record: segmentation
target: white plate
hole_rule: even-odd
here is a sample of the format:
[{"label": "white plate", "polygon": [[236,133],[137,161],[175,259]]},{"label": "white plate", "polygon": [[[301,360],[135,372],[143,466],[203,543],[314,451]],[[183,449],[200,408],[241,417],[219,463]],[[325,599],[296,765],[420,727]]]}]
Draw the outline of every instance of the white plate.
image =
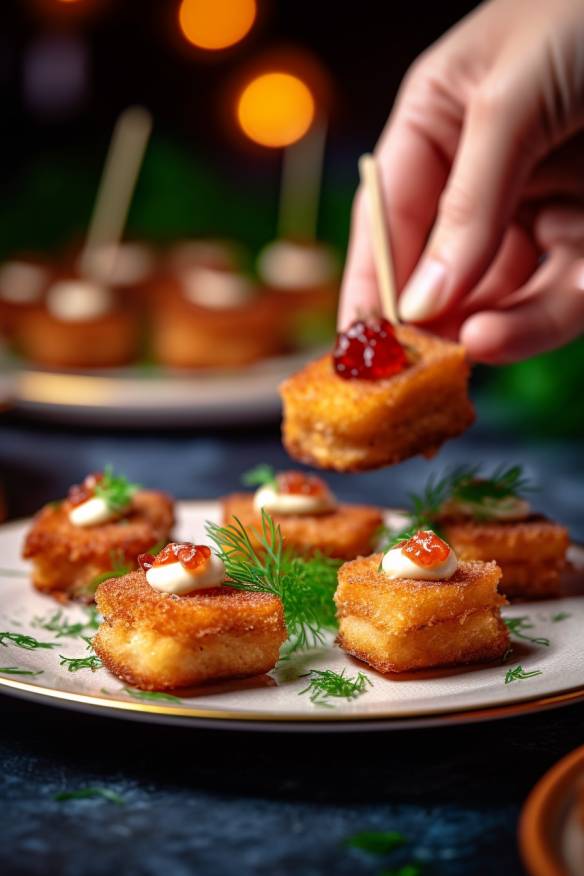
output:
[{"label": "white plate", "polygon": [[247,367],[231,370],[212,370],[189,373],[160,370],[140,373],[138,369],[130,369],[80,373],[37,370],[26,367],[17,372],[15,379],[15,403],[17,409],[50,419],[88,424],[169,428],[181,426],[221,425],[263,422],[278,418],[281,408],[278,390],[280,382],[319,354],[319,350],[313,350],[265,360]]},{"label": "white plate", "polygon": [[[85,641],[72,638],[58,638],[34,624],[34,617],[49,617],[58,607],[50,598],[36,593],[23,573],[27,568],[19,555],[27,521],[0,526],[0,553],[2,568],[21,572],[21,577],[0,572],[0,629],[31,635],[42,641],[59,643],[51,650],[24,650],[10,643],[0,648],[0,667],[17,667],[43,673],[35,677],[0,674],[0,687],[20,696],[65,707],[125,717],[170,723],[256,729],[290,729],[301,730],[399,728],[488,719],[552,707],[584,699],[584,661],[582,657],[582,631],[584,624],[584,586],[582,571],[566,576],[567,597],[505,608],[505,617],[528,616],[533,625],[526,635],[549,638],[549,647],[515,639],[515,652],[504,665],[493,664],[412,674],[398,678],[385,677],[345,655],[331,640],[327,648],[300,655],[283,663],[269,676],[176,694],[178,701],[144,702],[125,693],[122,684],[105,670],[69,672],[59,664],[59,657],[87,657]],[[309,669],[345,669],[350,676],[362,670],[373,683],[362,696],[350,703],[335,700],[333,709],[313,705],[307,695],[299,695],[306,682],[300,676]],[[219,520],[217,502],[181,503],[176,535],[180,539],[203,539],[205,520]],[[505,685],[506,671],[520,664],[527,671],[540,670],[542,674]],[[571,561],[584,569],[584,550],[572,547]],[[74,606],[63,610],[74,622],[84,617],[83,609]],[[569,616],[558,622],[551,619],[560,612]]]}]

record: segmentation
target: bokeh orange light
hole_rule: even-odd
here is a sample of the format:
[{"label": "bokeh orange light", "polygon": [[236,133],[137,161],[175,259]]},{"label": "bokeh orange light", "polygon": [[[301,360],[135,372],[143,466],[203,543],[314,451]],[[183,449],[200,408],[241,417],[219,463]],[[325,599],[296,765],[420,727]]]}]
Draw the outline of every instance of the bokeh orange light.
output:
[{"label": "bokeh orange light", "polygon": [[188,41],[199,48],[213,51],[223,49],[235,44],[245,37],[253,25],[257,12],[255,0],[182,0],[179,10],[179,23],[182,33]]},{"label": "bokeh orange light", "polygon": [[285,147],[301,139],[308,131],[314,119],[315,113],[315,102],[309,87],[298,77],[286,72],[267,72],[258,76],[248,83],[239,96],[237,107],[237,115],[240,126],[248,137],[261,145],[276,148]]}]

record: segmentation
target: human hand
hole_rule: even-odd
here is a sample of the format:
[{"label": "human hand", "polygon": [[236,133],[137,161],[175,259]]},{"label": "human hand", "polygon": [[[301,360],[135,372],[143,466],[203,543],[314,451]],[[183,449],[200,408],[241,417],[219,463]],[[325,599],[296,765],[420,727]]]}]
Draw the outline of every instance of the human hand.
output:
[{"label": "human hand", "polygon": [[[377,149],[392,243],[402,319],[426,324],[434,331],[461,339],[473,359],[494,363],[512,361],[566,343],[584,329],[584,139],[575,135],[584,127],[584,1],[572,0],[492,0],[476,10],[423,55],[408,73]],[[380,307],[370,244],[366,203],[358,191],[354,209],[348,261],[343,282],[339,326],[345,327],[358,313]]]}]

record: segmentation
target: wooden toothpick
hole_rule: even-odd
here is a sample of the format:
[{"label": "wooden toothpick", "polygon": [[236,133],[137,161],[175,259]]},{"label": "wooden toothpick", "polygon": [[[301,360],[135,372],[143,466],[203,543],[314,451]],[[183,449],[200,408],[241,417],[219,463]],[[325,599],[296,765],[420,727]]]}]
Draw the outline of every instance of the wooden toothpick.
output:
[{"label": "wooden toothpick", "polygon": [[318,116],[309,131],[300,141],[285,148],[282,159],[282,175],[280,193],[278,230],[280,237],[291,237],[309,241],[316,240],[318,215],[322,181],[323,166],[327,127],[326,119],[322,116]]},{"label": "wooden toothpick", "polygon": [[86,240],[80,259],[80,270],[83,275],[91,273],[94,252],[100,249],[109,261],[104,270],[106,276],[113,271],[116,255],[124,230],[130,205],[152,127],[152,116],[145,108],[136,106],[123,111],[116,122],[98,191],[97,197]]},{"label": "wooden toothpick", "polygon": [[368,200],[370,228],[374,259],[381,301],[383,315],[395,326],[399,323],[397,307],[397,294],[391,247],[383,200],[379,170],[376,158],[369,154],[361,156],[359,163],[359,168],[361,180]]}]

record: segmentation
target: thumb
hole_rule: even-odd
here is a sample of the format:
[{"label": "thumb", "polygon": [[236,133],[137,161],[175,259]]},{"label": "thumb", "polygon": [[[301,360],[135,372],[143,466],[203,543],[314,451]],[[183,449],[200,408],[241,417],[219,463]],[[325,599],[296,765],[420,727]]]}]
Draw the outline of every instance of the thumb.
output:
[{"label": "thumb", "polygon": [[[525,91],[516,85],[512,87],[484,85],[471,100],[467,110],[455,161],[439,203],[438,214],[425,251],[402,296],[400,303],[400,314],[405,321],[424,322],[440,316],[477,284],[495,257],[510,219],[516,208],[523,187],[537,160],[544,135],[537,135],[537,112],[528,113],[525,108]],[[524,102],[523,109],[516,106],[518,98]]]}]

